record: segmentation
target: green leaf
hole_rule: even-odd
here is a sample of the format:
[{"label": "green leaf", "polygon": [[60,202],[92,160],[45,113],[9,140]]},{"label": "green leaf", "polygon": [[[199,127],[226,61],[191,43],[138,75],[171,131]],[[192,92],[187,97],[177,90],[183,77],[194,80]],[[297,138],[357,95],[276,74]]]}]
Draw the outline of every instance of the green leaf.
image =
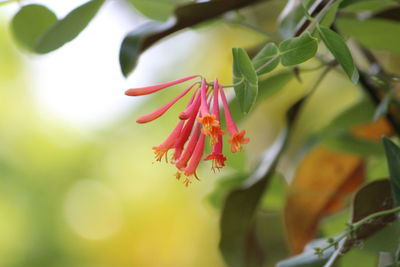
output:
[{"label": "green leaf", "polygon": [[261,80],[259,80],[258,87],[259,87],[257,101],[258,102],[264,99],[271,97],[285,88],[285,87],[291,79],[295,77],[295,74],[290,70],[288,71],[283,71],[267,77]]},{"label": "green leaf", "polygon": [[33,51],[35,43],[39,37],[55,23],[56,23],[57,19],[56,15],[50,10],[44,6],[35,4],[31,4],[22,7],[13,18],[11,22],[11,28],[13,32],[15,37],[20,44],[29,49]]},{"label": "green leaf", "polygon": [[353,127],[358,124],[362,124],[370,122],[370,120],[373,115],[374,109],[374,105],[369,98],[363,98],[353,105],[343,111],[334,118],[332,122],[331,122],[322,130],[325,132],[340,131],[349,130]]},{"label": "green leaf", "polygon": [[395,53],[400,54],[400,34],[393,34],[400,32],[400,23],[395,22],[391,20],[377,19],[370,19],[362,21],[352,18],[337,18],[336,24],[340,32],[345,36],[354,38],[366,47],[378,50],[387,51]]},{"label": "green leaf", "polygon": [[337,12],[341,3],[342,3],[342,0],[337,0],[339,1],[335,1],[335,2],[329,9],[324,16],[320,21],[319,24],[329,28],[333,23],[335,21]]},{"label": "green leaf", "polygon": [[[271,177],[271,182],[266,193],[264,195],[261,202],[261,208],[264,210],[268,210],[269,212],[276,211],[280,213],[282,213],[286,200],[286,193],[288,189],[288,185],[283,175],[279,174],[278,172],[274,172],[272,179]],[[283,215],[282,218],[283,220]]]},{"label": "green leaf", "polygon": [[265,45],[253,59],[252,61],[258,75],[261,75],[269,72],[276,68],[279,63],[280,60],[278,47],[273,43],[269,43]]},{"label": "green leaf", "polygon": [[[356,194],[353,201],[353,205],[352,218],[351,222],[355,223],[372,214],[381,211],[391,209],[393,208],[393,200],[391,190],[391,185],[387,179],[380,180],[377,180],[370,183],[361,188]],[[352,237],[348,238],[345,243],[343,251],[346,252],[353,246],[358,244],[360,240],[366,239],[385,227],[389,223],[393,222],[397,217],[393,214],[388,214],[374,219],[357,229]]]},{"label": "green leaf", "polygon": [[50,52],[59,48],[79,35],[79,34],[89,23],[96,14],[104,2],[106,0],[92,0],[80,6],[72,11],[64,18],[53,25],[42,37],[37,40],[35,47],[35,51],[39,53],[46,53]]},{"label": "green leaf", "polygon": [[237,173],[231,176],[219,179],[215,186],[214,190],[208,195],[208,199],[211,204],[216,208],[221,208],[226,198],[230,191],[231,191],[244,181],[247,176],[249,175],[241,173]]},{"label": "green leaf", "polygon": [[145,16],[151,19],[162,21],[166,21],[173,13],[174,8],[175,4],[169,1],[163,0],[129,0],[129,1],[135,8],[136,9]]},{"label": "green leaf", "polygon": [[397,206],[399,206],[400,204],[400,148],[392,141],[388,138],[387,137],[383,137],[383,142],[386,154],[388,166],[389,168],[390,178],[390,182],[392,186],[392,190],[394,199]]},{"label": "green leaf", "polygon": [[358,83],[359,75],[351,54],[346,44],[341,36],[335,32],[326,27],[322,26],[318,26],[317,28],[320,36],[326,46],[334,56],[346,73],[353,83]]},{"label": "green leaf", "polygon": [[258,77],[251,61],[248,55],[244,49],[240,48],[232,48],[233,58],[233,83],[235,84],[234,88],[236,96],[238,99],[243,113],[248,113],[254,104],[257,98],[258,90]]},{"label": "green leaf", "polygon": [[281,34],[284,39],[288,39],[294,36],[298,30],[298,26],[300,22],[304,18],[304,14],[303,9],[299,6],[302,4],[307,10],[313,5],[315,1],[305,0],[303,1],[287,1],[285,8],[284,16],[279,21],[279,30]]},{"label": "green leaf", "polygon": [[143,46],[147,39],[147,37],[160,31],[164,28],[163,24],[156,22],[150,22],[128,33],[123,40],[121,44],[119,55],[119,60],[122,73],[126,77],[131,73],[136,66],[140,54],[143,50]]},{"label": "green leaf", "polygon": [[301,0],[300,3],[299,7],[302,11],[303,12],[303,16],[306,16],[304,17],[311,21],[313,18],[309,12],[307,7],[306,6],[307,2],[309,2],[311,1]]},{"label": "green leaf", "polygon": [[348,12],[355,12],[370,11],[375,12],[377,11],[386,9],[397,4],[395,0],[343,0],[340,6],[341,9],[346,8],[344,9]]},{"label": "green leaf", "polygon": [[[259,81],[258,86],[259,87],[257,99],[254,107],[261,103],[265,99],[270,97],[274,95],[286,87],[289,82],[294,76],[294,72],[290,70],[286,70],[277,73],[272,74],[269,76]],[[242,113],[239,102],[237,98],[233,98],[229,103],[229,108],[232,116],[235,122],[239,123],[247,116]],[[225,123],[223,115],[221,119],[223,125]],[[239,155],[234,155],[234,158],[237,159]],[[255,111],[255,108],[251,109]],[[234,166],[237,167],[237,165]]]},{"label": "green leaf", "polygon": [[[300,153],[304,154],[317,144],[324,142],[324,145],[334,149],[353,153],[354,154],[363,154],[370,155],[376,152],[383,153],[382,148],[379,143],[375,143],[371,141],[365,140],[349,135],[349,133],[353,127],[363,124],[370,123],[375,107],[375,106],[370,99],[366,97],[362,97],[359,101],[351,105],[339,113],[324,127],[309,137],[301,147]],[[359,152],[358,147],[363,147]],[[366,147],[362,146],[366,143]],[[351,144],[348,147],[347,144]]]},{"label": "green leaf", "polygon": [[364,157],[369,156],[380,156],[384,154],[383,148],[380,142],[376,142],[363,139],[354,136],[348,133],[339,133],[337,134],[333,134],[329,135],[322,140],[322,144],[334,150],[362,156]]},{"label": "green leaf", "polygon": [[[359,242],[358,244],[362,244],[362,246],[357,245],[354,247],[343,256],[337,264],[336,266],[343,266],[350,267],[354,266],[373,267],[377,267],[376,263],[378,262],[378,254],[382,251],[389,251],[394,252],[398,244],[398,234],[400,230],[400,225],[398,219],[394,222],[383,226],[382,229],[365,239]],[[343,229],[344,222],[343,224],[341,229]]]},{"label": "green leaf", "polygon": [[382,100],[377,107],[374,114],[373,119],[374,121],[385,116],[386,116],[387,113],[391,102],[394,96],[394,91],[390,91]]},{"label": "green leaf", "polygon": [[[352,248],[352,246],[359,244],[360,241],[370,237],[378,231],[382,229],[396,218],[393,213],[384,216],[378,217],[366,223],[361,227],[355,230],[354,234],[347,237],[340,242],[336,251],[334,247],[331,247],[324,252],[323,257],[319,257],[312,253],[314,247],[319,247],[317,248],[325,247],[328,243],[326,239],[315,240],[308,245],[303,253],[299,255],[282,261],[277,264],[277,267],[323,267],[328,260],[332,261],[330,266],[341,256]],[[366,185],[357,192],[353,202],[351,223],[355,223],[374,213],[393,208],[393,203],[388,180],[384,179],[375,181]]]},{"label": "green leaf", "polygon": [[281,61],[282,65],[286,66],[290,66],[299,64],[304,62],[311,58],[316,54],[318,47],[318,42],[316,38],[312,37],[310,33],[307,32],[299,37],[297,37],[283,41],[279,46],[281,57]]},{"label": "green leaf", "polygon": [[220,238],[220,250],[228,266],[233,267],[246,267],[254,260],[251,258],[253,246],[249,246],[249,242],[253,236],[251,231],[254,227],[254,219],[257,207],[266,188],[268,183],[273,175],[273,170],[277,163],[277,157],[280,153],[287,138],[286,128],[273,144],[271,148],[266,151],[259,166],[253,174],[242,183],[240,187],[235,189],[227,196],[221,216],[220,225],[221,240]]},{"label": "green leaf", "polygon": [[[261,254],[263,261],[264,267],[269,266],[275,266],[278,261],[286,257],[290,254],[290,250],[287,243],[286,238],[286,233],[284,219],[280,211],[272,211],[268,209],[263,209],[264,206],[256,213],[254,221],[255,227],[255,237],[258,242],[259,246],[259,254]],[[268,195],[274,191],[274,187],[269,186],[268,190],[264,195]],[[284,199],[284,192],[280,192],[280,197]],[[272,182],[277,178],[278,177],[273,177]],[[281,182],[286,184],[286,180]]]},{"label": "green leaf", "polygon": [[248,231],[252,226],[251,222],[256,210],[258,204],[265,189],[269,178],[263,179],[249,188],[243,189],[236,189],[227,196],[222,213],[220,224],[221,237],[220,244],[220,249],[225,260],[229,266],[236,267],[245,267],[247,264],[247,256],[246,241],[248,237]]}]

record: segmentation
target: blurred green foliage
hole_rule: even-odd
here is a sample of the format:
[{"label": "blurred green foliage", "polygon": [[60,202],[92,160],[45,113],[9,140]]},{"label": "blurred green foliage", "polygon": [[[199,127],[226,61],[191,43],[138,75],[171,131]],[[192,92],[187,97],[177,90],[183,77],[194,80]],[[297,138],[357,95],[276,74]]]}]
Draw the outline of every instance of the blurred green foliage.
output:
[{"label": "blurred green foliage", "polygon": [[[208,178],[189,191],[174,180],[172,170],[163,164],[152,165],[151,146],[165,135],[164,131],[137,128],[132,119],[117,122],[109,129],[87,135],[51,118],[38,107],[32,96],[32,84],[24,61],[12,43],[9,31],[2,22],[0,33],[0,114],[0,266],[13,267],[114,266],[223,266],[217,250],[217,215],[204,203],[203,199],[213,180]],[[169,132],[170,123],[165,122],[158,126]]]},{"label": "blurred green foliage", "polygon": [[[172,63],[173,76],[195,72],[207,77],[218,77],[223,84],[232,84],[230,47],[237,47],[233,56],[234,82],[246,81],[235,88],[236,98],[230,103],[233,115],[247,129],[252,141],[246,148],[246,153],[228,156],[228,168],[211,180],[205,169],[200,170],[201,182],[187,190],[176,184],[171,166],[164,164],[151,165],[152,146],[163,140],[177,120],[175,114],[183,109],[183,102],[175,106],[157,123],[138,128],[133,122],[136,111],[105,129],[85,135],[48,116],[33,99],[29,74],[23,57],[14,49],[7,28],[0,28],[0,183],[0,266],[11,267],[85,266],[89,267],[134,266],[224,266],[218,251],[218,214],[203,197],[212,191],[207,200],[223,213],[220,226],[222,236],[220,247],[229,266],[270,266],[291,255],[286,239],[282,210],[299,162],[318,143],[330,149],[360,156],[366,165],[366,177],[369,182],[389,175],[381,143],[357,138],[351,132],[356,124],[370,122],[375,109],[363,90],[349,81],[358,82],[358,67],[363,79],[368,79],[367,61],[381,50],[399,54],[399,22],[382,14],[386,8],[398,5],[396,1],[357,0],[337,1],[320,9],[320,13],[308,15],[313,3],[322,1],[304,1],[310,23],[299,30],[305,14],[296,1],[277,22],[277,14],[287,1],[266,1],[252,10],[236,14],[220,18],[226,11],[247,6],[252,1],[228,0],[202,1],[188,4],[186,0],[129,0],[133,7],[148,18],[166,22],[175,11],[178,19],[164,23],[154,21],[129,33],[122,43],[120,61],[125,77],[133,70],[141,53],[158,41],[177,31],[194,26],[202,37],[190,54],[190,64]],[[60,21],[47,8],[30,5],[23,7],[11,23],[17,41],[39,53],[47,53],[74,39],[87,25],[105,1],[92,0],[72,11]],[[385,223],[367,234],[383,229],[367,241],[357,237],[353,249],[339,260],[337,266],[376,266],[379,252],[396,252],[399,230],[397,223],[384,228]],[[285,113],[295,103],[303,104],[293,123],[288,142],[277,142],[285,148],[276,170],[268,164],[278,158],[279,153],[261,164],[260,171],[253,172],[265,149],[270,147],[285,125]],[[350,212],[348,208],[321,220],[316,237],[326,237],[342,231]],[[354,201],[353,215],[364,210],[369,215],[371,206],[382,211],[385,201],[373,203],[376,199],[390,195],[387,191],[377,190],[363,195],[362,203]],[[151,97],[136,110],[144,114],[163,104],[178,91],[178,86]],[[355,43],[348,47],[340,33],[364,46],[356,55],[355,65],[352,55]],[[305,266],[321,266],[321,260],[307,251]],[[256,46],[265,48],[259,56],[261,61],[252,63],[249,55]],[[391,61],[392,69],[398,68],[395,55],[381,54],[387,56],[380,61],[383,67]],[[298,266],[304,262],[292,258],[284,262],[288,266]],[[319,30],[319,36],[327,47],[319,46],[313,26]],[[382,117],[392,110],[388,103],[378,114]],[[391,173],[397,174],[396,161],[389,161]],[[169,77],[169,73],[156,73],[160,82]],[[348,77],[331,62],[333,58],[341,65]],[[362,61],[358,57],[368,49],[372,49]],[[357,12],[369,12],[366,20]],[[249,114],[245,120],[239,106]],[[335,21],[338,8],[343,15]],[[35,23],[39,13],[44,20]],[[298,101],[305,95],[308,101]],[[324,71],[321,61],[328,67]],[[349,205],[351,199],[343,199]],[[265,30],[254,26],[265,26]]]}]

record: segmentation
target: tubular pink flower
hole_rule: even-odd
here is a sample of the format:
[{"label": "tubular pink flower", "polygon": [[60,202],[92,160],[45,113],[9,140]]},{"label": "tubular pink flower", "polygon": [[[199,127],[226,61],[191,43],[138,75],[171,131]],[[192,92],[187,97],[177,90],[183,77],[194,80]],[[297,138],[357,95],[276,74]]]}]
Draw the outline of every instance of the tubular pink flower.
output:
[{"label": "tubular pink flower", "polygon": [[219,92],[220,90],[221,100],[223,104],[224,112],[225,115],[228,132],[232,137],[238,130],[236,125],[233,120],[231,115],[229,109],[225,93],[224,92],[223,88],[221,88],[220,87]]},{"label": "tubular pink flower", "polygon": [[199,93],[194,101],[189,105],[188,106],[184,111],[180,113],[179,117],[181,120],[185,120],[192,116],[197,114],[199,110],[201,101],[201,94]]},{"label": "tubular pink flower", "polygon": [[183,151],[184,145],[187,141],[191,132],[192,131],[195,120],[195,117],[194,117],[190,119],[189,119],[185,125],[178,139],[174,145],[175,152],[174,153],[174,160],[178,160],[180,157]]},{"label": "tubular pink flower", "polygon": [[222,144],[223,146],[222,140],[222,136],[219,136],[218,138],[218,142],[213,146],[213,150],[211,154],[209,155],[204,159],[205,161],[212,160],[212,169],[215,173],[215,169],[219,170],[225,166],[226,157],[222,154]]},{"label": "tubular pink flower", "polygon": [[186,177],[185,181],[184,179],[184,183],[187,187],[190,182],[191,182],[191,177],[195,177],[198,181],[199,179],[197,175],[196,170],[198,166],[204,152],[205,135],[202,132],[198,141],[188,164],[186,168],[183,170]]},{"label": "tubular pink flower", "polygon": [[222,136],[226,133],[221,129],[220,125],[220,121],[219,104],[219,90],[220,86],[216,77],[214,81],[213,101],[213,105],[212,112],[214,116],[215,114],[216,119],[219,123],[218,127],[213,127],[211,133],[210,137],[211,139],[211,144],[216,144],[221,138],[221,149],[222,147]]},{"label": "tubular pink flower", "polygon": [[[200,104],[200,102],[198,102],[197,105],[197,112],[192,112],[189,119],[186,123],[178,139],[174,145],[175,150],[174,154],[174,158],[176,161],[180,157],[183,150],[183,147],[187,140],[188,140],[189,136],[192,131],[193,126],[196,121],[196,115],[197,115]],[[198,133],[195,130],[196,134]]]},{"label": "tubular pink flower", "polygon": [[[200,112],[202,117],[197,120],[203,125],[202,130],[203,134],[210,137],[210,142],[212,145],[218,142],[218,136],[223,135],[225,131],[222,131],[220,125],[219,118],[217,118],[217,112],[210,115],[207,101],[205,80],[203,79],[201,90],[201,103]],[[218,90],[219,85],[217,80],[215,80],[214,87],[214,101],[213,106],[216,105],[218,110]],[[213,107],[213,111],[215,108]]]},{"label": "tubular pink flower", "polygon": [[[215,173],[216,168],[218,170],[224,167],[225,165],[226,158],[222,153],[223,144],[222,135],[218,135],[217,138],[217,142],[213,145],[213,149],[211,154],[209,155],[204,159],[205,161],[212,160],[212,169]],[[218,97],[220,88],[220,86],[217,79],[216,78],[214,82],[213,103],[213,114],[216,116],[217,120],[220,120],[219,107]]]},{"label": "tubular pink flower", "polygon": [[229,138],[228,141],[229,142],[231,143],[231,152],[234,153],[238,152],[242,150],[242,144],[246,144],[249,143],[250,139],[244,137],[245,133],[246,133],[245,130],[243,130],[238,133],[235,133],[230,140]]},{"label": "tubular pink flower", "polygon": [[197,83],[194,83],[187,88],[181,93],[171,101],[165,105],[158,109],[150,113],[139,117],[136,121],[138,123],[146,123],[154,120],[160,117],[161,116],[173,105],[190,91],[196,84]]},{"label": "tubular pink flower", "polygon": [[200,86],[201,102],[201,107],[200,112],[201,110],[201,116],[203,116],[207,114],[209,114],[209,110],[207,102],[207,92],[208,86],[207,88],[206,80],[204,79],[202,79],[201,88]]},{"label": "tubular pink flower", "polygon": [[[212,88],[207,83],[205,79],[201,78],[201,86],[198,81],[193,83],[168,103],[148,114],[142,116],[137,119],[137,123],[146,123],[157,119],[170,109],[174,104],[186,95],[191,89],[195,90],[190,99],[183,112],[179,114],[180,121],[172,131],[165,141],[158,146],[153,147],[156,161],[160,161],[165,157],[166,162],[168,162],[168,150],[174,149],[172,164],[174,164],[177,169],[175,176],[178,180],[184,175],[184,179],[183,183],[187,186],[195,179],[199,179],[196,172],[197,167],[202,159],[206,161],[212,160],[212,171],[219,170],[225,166],[226,157],[222,154],[223,148],[223,140],[222,135],[226,133],[221,129],[219,99],[221,98],[226,120],[226,126],[230,136],[231,150],[234,153],[240,151],[243,144],[249,143],[249,138],[245,138],[245,130],[239,131],[231,116],[225,94],[217,79],[215,79]],[[163,84],[140,88],[133,88],[126,91],[126,95],[143,95],[150,94],[176,84],[181,83],[199,76],[193,75],[178,80]],[[212,147],[212,151],[207,157],[203,158],[205,147],[205,140],[208,135]]]},{"label": "tubular pink flower", "polygon": [[180,156],[178,160],[174,163],[178,170],[182,170],[187,167],[187,163],[192,155],[198,141],[198,134],[200,126],[197,122],[196,125],[193,131],[191,137],[190,135],[189,141],[187,145]]},{"label": "tubular pink flower", "polygon": [[128,89],[125,93],[126,95],[131,96],[138,96],[150,94],[158,91],[163,89],[177,84],[182,83],[186,81],[201,76],[199,75],[192,75],[177,80],[161,84],[145,87]]},{"label": "tubular pink flower", "polygon": [[231,116],[228,105],[226,97],[222,87],[220,87],[219,92],[220,90],[221,100],[223,104],[226,121],[228,132],[231,137],[232,138],[227,141],[231,143],[231,153],[235,153],[242,150],[242,144],[246,144],[251,140],[248,138],[244,138],[245,132],[243,129],[239,134],[238,129]]},{"label": "tubular pink flower", "polygon": [[184,122],[185,121],[180,121],[165,141],[161,144],[152,148],[154,150],[156,161],[161,161],[165,154],[165,157],[167,163],[168,161],[167,153],[169,149],[171,149],[179,136],[183,126]]},{"label": "tubular pink flower", "polygon": [[190,98],[190,99],[186,107],[187,108],[193,103],[198,92],[197,88],[195,91]]},{"label": "tubular pink flower", "polygon": [[216,117],[218,121],[220,120],[219,107],[219,100],[218,102],[219,96],[218,98],[219,94],[220,86],[216,77],[214,81],[213,99],[213,105],[212,112]]}]

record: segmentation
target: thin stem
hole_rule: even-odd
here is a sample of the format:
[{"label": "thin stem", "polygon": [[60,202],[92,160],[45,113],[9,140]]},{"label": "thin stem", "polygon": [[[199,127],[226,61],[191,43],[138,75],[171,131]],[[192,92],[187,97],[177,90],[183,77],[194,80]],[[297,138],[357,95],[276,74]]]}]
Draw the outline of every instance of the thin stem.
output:
[{"label": "thin stem", "polygon": [[318,78],[317,80],[311,89],[309,93],[310,94],[312,94],[318,87],[329,72],[334,66],[335,65],[327,65],[326,67]]},{"label": "thin stem", "polygon": [[377,212],[370,215],[357,222],[353,224],[352,225],[353,229],[355,230],[359,228],[361,226],[369,221],[378,217],[379,217],[390,214],[398,212],[400,212],[400,207],[396,207],[394,208]]},{"label": "thin stem", "polygon": [[[359,81],[365,91],[370,97],[373,102],[377,107],[381,101],[381,97],[378,89],[371,81],[368,74],[364,73],[365,72],[360,72],[360,77]],[[367,49],[359,44],[359,49],[368,61],[375,71],[374,75],[379,74],[385,77],[389,76],[385,72],[377,58]],[[400,122],[397,120],[395,115],[389,112],[385,115],[387,119],[390,123],[397,135],[400,136]]]},{"label": "thin stem", "polygon": [[[324,62],[319,65],[315,67],[309,68],[302,68],[299,70],[304,71],[312,71],[317,70],[324,66],[335,66],[337,65],[337,61],[336,60],[332,60],[332,61],[326,63]],[[282,55],[280,53],[273,57],[261,66],[260,67],[256,69],[256,73],[257,73],[270,64],[276,59],[280,56]]]},{"label": "thin stem", "polygon": [[301,24],[295,35],[296,36],[298,36],[307,31],[312,32],[312,31],[316,26],[323,18],[329,10],[331,6],[335,3],[335,0],[329,0],[326,5],[324,5],[317,15],[312,19],[311,20],[307,18],[307,14],[305,17],[306,17],[305,21]]},{"label": "thin stem", "polygon": [[311,16],[306,8],[303,3],[303,2],[300,1],[301,8],[303,9],[304,13],[306,18],[312,22],[316,20]]},{"label": "thin stem", "polygon": [[262,69],[266,67],[270,64],[280,56],[280,54],[278,54],[276,55],[269,60],[258,68],[256,69],[256,73],[257,73],[262,70]]},{"label": "thin stem", "polygon": [[292,106],[293,107],[289,110],[287,115],[288,121],[294,124],[296,119],[296,116],[299,112],[303,106],[305,101],[311,97],[315,92],[318,87],[321,83],[328,73],[333,67],[334,66],[330,65],[326,67],[326,68],[321,74],[313,86],[308,93],[298,100],[296,104]]},{"label": "thin stem", "polygon": [[[221,85],[222,88],[232,88],[236,86],[241,85],[244,81],[244,77],[242,77],[242,78],[238,83],[227,85]],[[209,82],[211,83],[205,83],[209,86],[214,86],[214,82]]]},{"label": "thin stem", "polygon": [[303,67],[299,68],[300,71],[305,72],[309,72],[318,70],[327,65],[331,65],[332,64],[331,62],[325,63],[326,62],[322,62],[318,65],[313,67],[308,67],[310,68]]},{"label": "thin stem", "polygon": [[336,0],[330,0],[323,8],[320,13],[316,16],[315,20],[311,21],[311,23],[309,27],[310,28],[309,30],[310,32],[313,28],[314,27],[318,25],[319,26],[318,24],[323,18],[329,10],[335,3]]},{"label": "thin stem", "polygon": [[396,207],[394,208],[385,210],[374,213],[369,215],[370,216],[365,217],[359,221],[352,224],[349,224],[347,229],[336,238],[332,239],[331,240],[328,245],[325,246],[321,248],[315,248],[315,253],[319,255],[323,255],[324,252],[328,249],[334,246],[336,247],[341,240],[351,235],[359,228],[370,221],[376,218],[386,215],[394,213],[400,212],[400,207]]},{"label": "thin stem", "polygon": [[339,245],[334,249],[336,249],[335,251],[329,259],[325,264],[323,267],[332,267],[337,259],[341,254],[341,252],[345,244],[345,240],[342,241],[344,242],[339,243]]},{"label": "thin stem", "polygon": [[[375,87],[370,81],[368,78],[368,75],[362,72],[360,72],[360,77],[359,82],[375,104],[375,105],[379,105],[380,101],[381,103],[381,97],[380,99],[378,91]],[[393,114],[387,112],[386,117],[392,126],[397,135],[400,136],[400,125]]]},{"label": "thin stem", "polygon": [[313,248],[316,250],[316,254],[320,255],[322,256],[324,252],[328,249],[332,247],[337,246],[340,241],[348,236],[349,234],[348,230],[347,230],[342,233],[336,238],[332,240],[329,244],[321,248]]},{"label": "thin stem", "polygon": [[[329,9],[335,2],[335,0],[329,0],[327,4],[320,11],[314,19],[311,15],[310,15],[305,7],[301,4],[305,14],[306,20],[302,24],[299,29],[294,36],[298,36],[307,31],[312,31],[314,27],[318,27],[319,25],[318,24],[321,19],[325,16]],[[273,57],[265,63],[258,68],[256,70],[256,74],[257,73],[270,64],[279,57],[282,55],[279,53]],[[304,27],[307,23],[307,20],[311,22],[308,26]]]}]

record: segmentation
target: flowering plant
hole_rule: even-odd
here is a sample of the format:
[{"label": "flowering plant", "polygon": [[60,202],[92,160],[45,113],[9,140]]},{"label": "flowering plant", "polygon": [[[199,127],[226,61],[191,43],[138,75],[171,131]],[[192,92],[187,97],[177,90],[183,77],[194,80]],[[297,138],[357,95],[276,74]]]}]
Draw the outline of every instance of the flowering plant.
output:
[{"label": "flowering plant", "polygon": [[[182,172],[186,178],[183,181],[187,187],[193,177],[199,180],[196,170],[202,158],[204,151],[205,140],[207,136],[212,149],[211,154],[204,158],[205,161],[212,160],[212,170],[218,170],[225,166],[226,159],[222,153],[222,137],[225,133],[221,128],[219,105],[220,97],[222,103],[226,120],[226,127],[231,138],[227,141],[231,144],[231,153],[241,152],[242,144],[248,144],[249,139],[244,137],[245,131],[239,131],[230,113],[227,101],[223,88],[215,78],[213,85],[208,85],[205,79],[201,77],[201,82],[196,82],[192,84],[171,101],[160,108],[148,114],[142,116],[137,119],[137,123],[146,123],[155,120],[161,116],[173,105],[190,91],[194,91],[186,108],[179,116],[180,121],[165,141],[158,146],[153,147],[156,160],[160,162],[164,156],[168,163],[168,151],[174,148],[173,158],[171,163],[175,165],[177,169],[176,178],[180,179]],[[126,91],[126,94],[130,96],[137,96],[150,94],[177,84],[199,77],[198,75],[193,75],[174,81],[158,85],[141,88],[133,88]]]},{"label": "flowering plant", "polygon": [[[126,77],[133,72],[142,53],[171,34],[200,25],[210,27],[221,22],[250,30],[263,36],[261,42],[248,49],[225,47],[232,50],[232,85],[224,85],[216,78],[211,81],[200,75],[193,75],[157,85],[127,89],[126,96],[141,96],[155,93],[188,82],[192,83],[169,102],[152,112],[139,117],[136,122],[141,124],[157,120],[186,95],[191,95],[185,108],[176,116],[177,124],[162,143],[153,147],[156,162],[164,160],[176,167],[176,178],[187,186],[195,180],[201,180],[196,170],[202,161],[211,161],[211,169],[215,172],[230,164],[223,152],[223,146],[228,144],[232,153],[240,152],[250,139],[234,120],[225,90],[233,86],[235,99],[244,115],[251,114],[264,103],[271,105],[280,97],[286,100],[279,104],[285,120],[276,132],[275,140],[267,146],[260,141],[260,149],[266,150],[258,159],[258,167],[250,166],[244,171],[236,171],[225,179],[218,180],[214,194],[214,204],[221,209],[220,224],[220,250],[226,263],[231,267],[266,266],[343,266],[361,266],[361,261],[352,262],[350,250],[357,252],[359,242],[372,242],[375,249],[362,251],[371,257],[379,257],[379,266],[394,266],[399,264],[398,231],[387,226],[398,219],[396,215],[400,210],[400,151],[398,139],[400,132],[400,68],[398,62],[400,51],[400,6],[397,0],[296,0],[282,1],[260,0],[230,0],[184,1],[179,4],[172,0],[128,0],[130,6],[149,18],[144,24],[135,28],[124,36],[119,50],[119,61],[122,74]],[[32,53],[43,54],[56,50],[75,38],[105,4],[106,0],[90,0],[61,18],[44,5],[22,3],[18,0],[4,0],[0,5],[19,2],[18,10],[11,20],[11,29],[18,44]],[[395,245],[382,244],[370,237],[384,228],[390,233],[376,238],[382,240],[396,236]],[[337,236],[329,237],[333,229],[339,229],[331,215],[336,215],[343,229]],[[343,216],[342,210],[351,210],[351,217]],[[316,127],[313,123],[317,117],[323,121]],[[252,142],[258,144],[256,139],[249,130]],[[272,210],[276,223],[268,216]],[[229,137],[224,145],[224,134]],[[263,126],[264,122],[254,128]]]}]

